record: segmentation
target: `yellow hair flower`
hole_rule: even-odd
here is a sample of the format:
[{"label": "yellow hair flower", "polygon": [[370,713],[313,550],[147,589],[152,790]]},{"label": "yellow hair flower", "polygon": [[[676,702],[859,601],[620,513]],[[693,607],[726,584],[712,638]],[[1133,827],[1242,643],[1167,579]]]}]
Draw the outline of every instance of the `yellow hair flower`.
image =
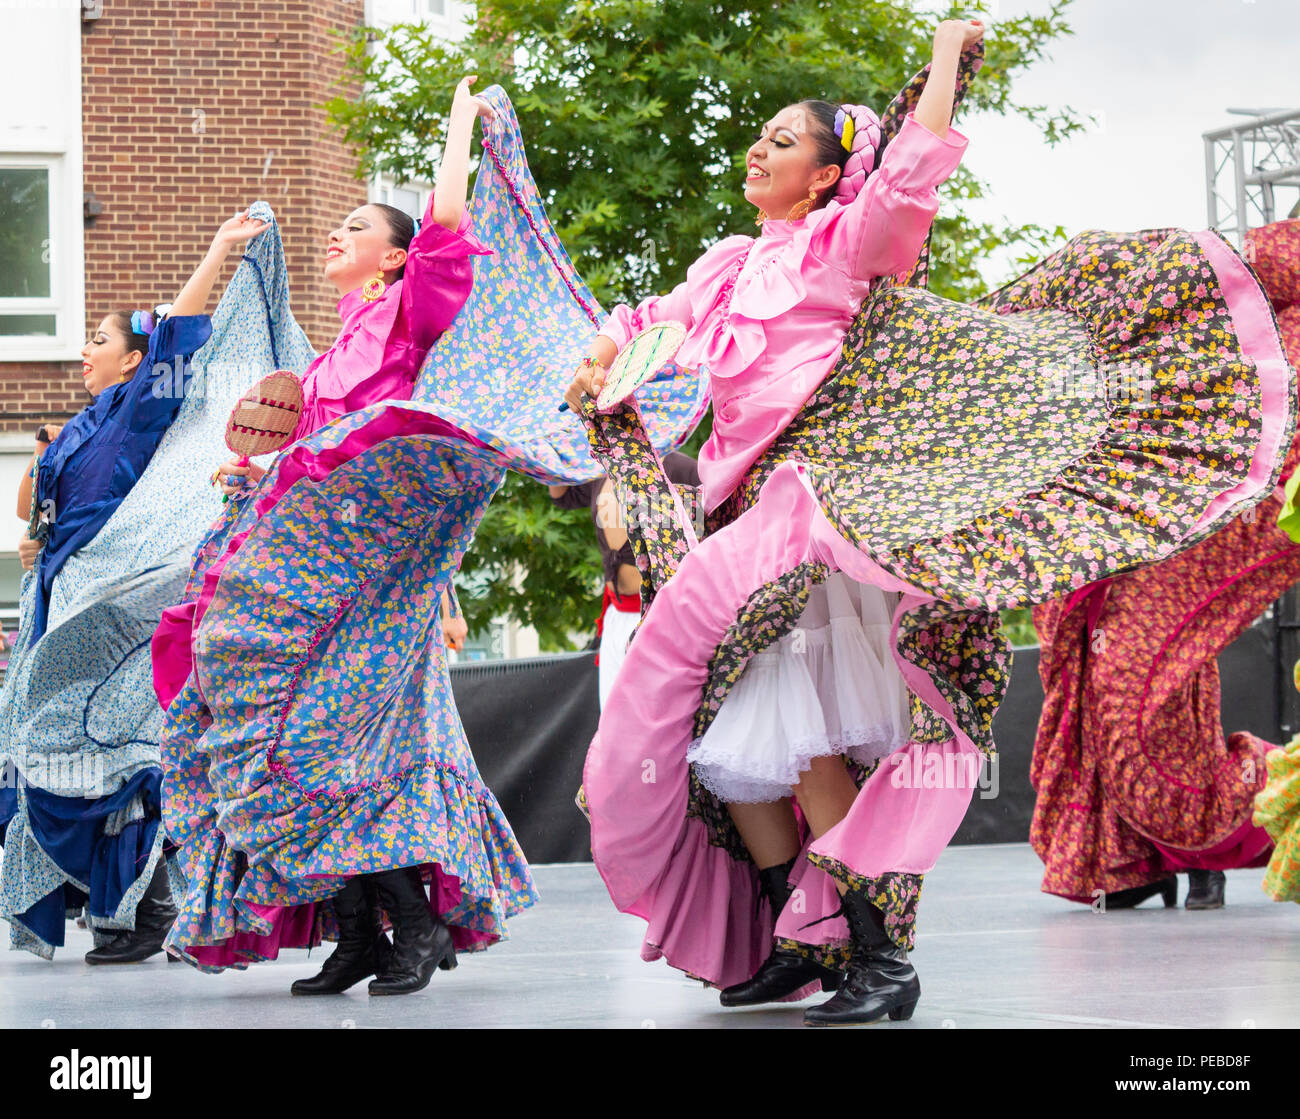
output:
[{"label": "yellow hair flower", "polygon": [[855,133],[855,124],[853,116],[846,112],[841,139],[841,143],[846,151],[852,152],[852,146]]}]

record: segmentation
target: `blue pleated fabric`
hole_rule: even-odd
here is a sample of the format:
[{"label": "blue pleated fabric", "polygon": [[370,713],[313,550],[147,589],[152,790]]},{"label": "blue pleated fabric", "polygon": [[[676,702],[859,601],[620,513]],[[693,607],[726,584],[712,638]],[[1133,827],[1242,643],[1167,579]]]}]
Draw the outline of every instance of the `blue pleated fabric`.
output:
[{"label": "blue pleated fabric", "polygon": [[[85,904],[87,922],[100,944],[134,923],[135,909],[162,852],[160,739],[163,716],[153,692],[149,642],[163,609],[181,596],[195,546],[221,511],[220,495],[208,484],[213,467],[231,455],[223,443],[226,420],[239,395],[276,367],[302,372],[315,354],[291,315],[282,244],[270,207],[259,201],[251,214],[273,226],[251,242],[212,318],[209,338],[185,364],[159,358],[130,401],[123,396],[82,428],[71,422],[48,454],[40,476],[53,486],[59,526],[75,525],[62,545],[47,587],[34,572],[23,579],[19,633],[0,695],[0,762],[9,778],[0,792],[3,859],[0,863],[0,916],[10,920],[10,944],[49,957],[63,942],[63,915],[69,896]],[[164,322],[155,333],[157,354],[183,348],[182,331]],[[148,464],[141,464],[135,427],[155,437]],[[44,633],[37,628],[45,600]],[[91,511],[78,510],[83,497]]]}]

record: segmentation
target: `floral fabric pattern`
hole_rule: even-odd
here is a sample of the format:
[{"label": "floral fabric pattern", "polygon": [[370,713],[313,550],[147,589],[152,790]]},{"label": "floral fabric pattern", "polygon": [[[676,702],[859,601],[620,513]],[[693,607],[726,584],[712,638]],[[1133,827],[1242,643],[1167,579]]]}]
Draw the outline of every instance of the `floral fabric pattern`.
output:
[{"label": "floral fabric pattern", "polygon": [[[1248,733],[1223,734],[1217,655],[1300,577],[1300,551],[1277,526],[1280,502],[1272,496],[1195,545],[1159,563],[1114,577],[1034,609],[1041,642],[1039,669],[1046,694],[1030,774],[1038,795],[1029,839],[1045,865],[1043,890],[1078,900],[1152,882],[1189,864],[1214,869],[1259,864],[1267,844],[1248,830],[1255,795],[1264,786],[1266,744]],[[1287,304],[1287,264],[1294,268],[1300,243],[1300,222],[1286,222],[1250,231],[1247,254],[1275,307]],[[1281,332],[1291,363],[1300,359],[1300,339]],[[1300,446],[1294,439],[1282,468],[1282,477],[1293,472]]]},{"label": "floral fabric pattern", "polygon": [[[604,314],[574,267],[548,219],[529,169],[513,106],[499,86],[482,93],[498,115],[484,130],[485,153],[471,203],[475,229],[495,255],[474,258],[474,285],[456,324],[477,323],[480,329],[474,336],[453,326],[431,349],[412,396],[498,452],[506,466],[546,483],[576,484],[594,479],[602,469],[592,457],[584,424],[574,411],[557,412],[557,405]],[[638,390],[637,401],[649,442],[661,454],[683,442],[700,420],[709,404],[708,380],[672,364]]]},{"label": "floral fabric pattern", "polygon": [[[506,935],[506,919],[537,900],[526,860],[496,799],[481,780],[453,702],[438,603],[508,467],[547,481],[581,482],[598,474],[579,416],[555,411],[593,324],[589,296],[550,227],[528,168],[512,107],[499,86],[482,94],[496,109],[472,203],[475,233],[495,254],[477,258],[472,296],[429,353],[410,401],[373,403],[325,426],[284,451],[257,487],[230,506],[197,550],[185,598],[212,596],[194,634],[195,671],[168,710],[164,754],[168,769],[167,826],[180,849],[172,869],[183,883],[181,912],[168,945],[201,970],[241,967],[336,935],[327,900],[353,875],[417,866],[459,949],[485,948]],[[668,373],[647,394],[648,454],[683,441],[708,399],[696,378]],[[220,581],[206,578],[224,560]]]},{"label": "floral fabric pattern", "polygon": [[916,916],[924,875],[891,872],[873,877],[866,877],[856,874],[850,867],[810,852],[809,861],[849,888],[861,894],[885,915],[885,932],[897,946],[909,952],[914,948]]},{"label": "floral fabric pattern", "polygon": [[[1194,864],[1195,852],[1213,850],[1248,823],[1256,793],[1264,786],[1264,743],[1248,734],[1223,734],[1217,655],[1300,577],[1300,552],[1273,523],[1279,503],[1272,497],[1257,508],[1253,519],[1239,518],[1204,541],[1162,563],[1116,577],[1085,592],[1037,607],[1033,616],[1041,638],[1040,667],[1045,696],[1030,774],[1037,796],[1029,839],[1045,865],[1044,891],[1090,902],[1096,891],[1112,892],[1158,880],[1173,869],[1161,848],[1178,848]],[[1213,862],[1207,869],[1256,863],[1261,850],[1257,844],[1224,863]]]},{"label": "floral fabric pattern", "polygon": [[[286,925],[321,936],[311,913],[293,911],[329,897],[352,875],[414,864],[444,896],[444,916],[462,948],[480,948],[504,935],[505,919],[536,899],[526,864],[497,802],[480,778],[453,706],[437,603],[503,473],[492,455],[440,432],[446,426],[421,410],[395,404],[371,406],[312,435],[280,458],[258,492],[286,495],[261,514],[229,563],[197,632],[197,671],[168,712],[166,821],[187,887],[170,945],[200,968],[241,967],[300,941],[281,936]],[[350,438],[364,450],[314,477],[314,467]],[[265,907],[282,909],[278,926],[265,916]],[[379,431],[404,435],[377,441]],[[271,950],[255,943],[273,937]]]},{"label": "floral fabric pattern", "polygon": [[1275,848],[1262,884],[1264,891],[1275,900],[1300,902],[1300,736],[1296,736],[1285,748],[1271,750],[1266,754],[1267,784],[1255,800],[1253,822],[1266,829],[1273,840]]}]

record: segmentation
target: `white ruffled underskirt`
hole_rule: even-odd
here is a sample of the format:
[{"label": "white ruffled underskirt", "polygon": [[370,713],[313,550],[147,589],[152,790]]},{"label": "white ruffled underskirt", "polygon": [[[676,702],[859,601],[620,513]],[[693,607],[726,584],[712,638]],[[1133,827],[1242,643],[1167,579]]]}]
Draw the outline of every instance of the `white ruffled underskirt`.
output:
[{"label": "white ruffled underskirt", "polygon": [[693,741],[686,754],[703,786],[728,803],[765,803],[791,796],[798,779],[816,756],[843,755],[868,765],[900,749],[910,738],[910,715],[907,689],[892,655],[889,636],[897,595],[852,580],[839,571],[814,588],[795,628],[751,659],[702,738]]}]

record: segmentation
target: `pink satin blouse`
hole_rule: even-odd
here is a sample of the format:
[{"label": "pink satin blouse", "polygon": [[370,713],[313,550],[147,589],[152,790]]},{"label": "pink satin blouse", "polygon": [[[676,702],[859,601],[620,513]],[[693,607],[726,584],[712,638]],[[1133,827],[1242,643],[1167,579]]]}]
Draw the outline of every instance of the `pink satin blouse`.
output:
[{"label": "pink satin blouse", "polygon": [[943,140],[909,114],[863,189],[847,206],[832,202],[800,221],[768,220],[760,237],[731,236],[713,246],[688,269],[687,279],[667,295],[648,298],[635,308],[620,304],[599,329],[620,348],[637,332],[656,322],[678,320],[689,330],[677,360],[680,365],[707,370],[711,383],[715,426],[698,459],[705,508],[712,510],[729,495],[752,464],[790,422],[836,362],[847,331],[874,278],[908,269],[921,249],[938,206],[937,187],[957,168],[968,141],[953,128]]}]

